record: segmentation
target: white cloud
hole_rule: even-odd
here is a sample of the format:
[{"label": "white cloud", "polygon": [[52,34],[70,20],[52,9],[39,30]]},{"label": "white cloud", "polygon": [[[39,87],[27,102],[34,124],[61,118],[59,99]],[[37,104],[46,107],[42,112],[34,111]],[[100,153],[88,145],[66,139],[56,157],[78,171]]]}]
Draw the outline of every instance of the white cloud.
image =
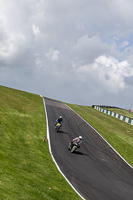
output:
[{"label": "white cloud", "polygon": [[59,57],[59,53],[61,53],[57,50],[54,50],[52,54],[52,59],[53,61],[57,61]]},{"label": "white cloud", "polygon": [[4,40],[0,42],[0,61],[4,62],[5,64],[9,65],[16,60],[20,53],[24,52],[26,47],[27,42],[25,37],[22,33],[18,32],[18,33],[11,32],[9,33],[5,33],[5,38]]},{"label": "white cloud", "polygon": [[[105,92],[113,93],[111,94],[116,93],[122,90],[126,89],[127,86],[125,80],[123,80],[127,77],[133,76],[133,68],[131,68],[127,61],[124,61],[120,62],[113,57],[109,56],[101,56],[97,58],[93,64],[89,65],[82,66],[78,69],[78,73],[81,79],[82,80],[87,83],[90,82],[89,79],[91,79],[95,80],[95,83],[96,87],[100,87],[105,89],[107,91]],[[90,81],[92,82],[92,80]]]},{"label": "white cloud", "polygon": [[36,36],[40,34],[40,30],[39,27],[38,27],[33,24],[32,27],[33,32],[35,36]]},{"label": "white cloud", "polygon": [[[116,102],[117,105],[121,105],[128,104],[132,99],[133,88],[132,84],[133,70],[133,28],[132,24],[133,12],[133,0],[114,0],[110,1],[104,0],[77,0],[69,1],[55,0],[53,4],[53,0],[25,0],[21,1],[15,0],[0,0],[0,78],[1,84],[32,92],[39,93],[55,98],[66,100],[73,103],[86,104],[93,104],[94,102],[111,104]],[[61,83],[60,93],[56,93],[56,86]],[[123,99],[126,92],[126,100]]]},{"label": "white cloud", "polygon": [[52,60],[53,61],[58,61],[60,52],[57,50],[50,49],[46,55],[46,56]]}]

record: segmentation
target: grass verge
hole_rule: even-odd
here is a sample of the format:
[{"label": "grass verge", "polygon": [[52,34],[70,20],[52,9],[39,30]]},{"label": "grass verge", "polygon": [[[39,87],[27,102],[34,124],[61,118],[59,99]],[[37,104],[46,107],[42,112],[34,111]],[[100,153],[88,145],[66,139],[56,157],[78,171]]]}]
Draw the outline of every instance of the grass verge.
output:
[{"label": "grass verge", "polygon": [[46,125],[43,101],[38,95],[33,94],[1,86],[0,87],[0,200],[60,200],[64,200],[81,199],[74,191],[62,176],[57,169],[50,155],[48,147],[48,143],[43,141],[44,136],[46,136]]},{"label": "grass verge", "polygon": [[90,124],[105,138],[128,163],[133,166],[133,126],[127,123],[115,118],[98,111],[91,107],[87,106],[81,106],[79,105],[67,104],[81,116]]}]

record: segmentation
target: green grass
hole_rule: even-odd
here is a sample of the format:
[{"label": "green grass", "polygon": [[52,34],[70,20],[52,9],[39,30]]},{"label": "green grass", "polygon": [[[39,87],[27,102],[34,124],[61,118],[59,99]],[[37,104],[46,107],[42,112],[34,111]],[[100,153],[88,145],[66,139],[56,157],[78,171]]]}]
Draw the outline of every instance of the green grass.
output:
[{"label": "green grass", "polygon": [[0,200],[60,200],[64,200],[81,199],[74,191],[62,176],[57,169],[53,161],[49,152],[48,146],[48,142],[43,142],[43,139],[46,134],[46,122],[44,110],[43,101],[41,97],[37,95],[1,86],[0,87]]},{"label": "green grass", "polygon": [[[48,142],[43,142],[43,139],[46,134],[46,122],[44,110],[43,101],[41,97],[37,95],[1,86],[0,87],[0,200],[62,200],[81,199],[72,189],[56,168],[48,149]],[[113,117],[107,115],[87,106],[83,106],[67,104],[78,113],[96,129],[133,167],[133,126]]]},{"label": "green grass", "polygon": [[133,166],[133,126],[125,122],[110,116],[98,111],[91,107],[87,106],[81,106],[79,105],[67,104],[74,110],[88,122],[108,141],[122,156],[129,164]]},{"label": "green grass", "polygon": [[133,112],[128,112],[128,110],[121,109],[111,108],[104,108],[103,106],[103,109],[111,111],[121,115],[125,116],[129,118],[132,118],[133,120]]}]

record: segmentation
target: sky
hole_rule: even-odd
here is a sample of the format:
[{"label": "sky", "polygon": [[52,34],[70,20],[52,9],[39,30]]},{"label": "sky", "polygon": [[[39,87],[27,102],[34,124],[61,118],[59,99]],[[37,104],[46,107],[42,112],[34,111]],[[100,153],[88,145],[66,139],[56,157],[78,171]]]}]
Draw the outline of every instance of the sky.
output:
[{"label": "sky", "polygon": [[9,87],[37,94],[69,103],[89,106],[94,105],[116,106],[121,108],[133,110],[133,0],[66,0],[68,1],[57,0],[0,0],[0,85]]}]

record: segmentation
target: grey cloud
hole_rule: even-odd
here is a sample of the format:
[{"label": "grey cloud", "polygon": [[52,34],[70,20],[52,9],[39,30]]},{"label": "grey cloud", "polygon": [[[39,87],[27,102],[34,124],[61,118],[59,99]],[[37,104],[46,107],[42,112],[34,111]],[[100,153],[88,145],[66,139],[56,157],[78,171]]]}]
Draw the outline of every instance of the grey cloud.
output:
[{"label": "grey cloud", "polygon": [[92,63],[94,60],[96,58],[103,54],[105,53],[103,52],[108,52],[110,51],[109,47],[110,46],[103,42],[102,41],[98,36],[89,37],[86,35],[81,36],[83,37],[78,38],[78,40],[75,45],[74,44],[70,50],[70,54],[72,54],[73,58],[74,56],[79,63],[80,61],[80,65],[83,65],[88,63]]},{"label": "grey cloud", "polygon": [[133,76],[129,76],[131,77],[126,77],[125,80],[126,84],[131,86],[132,88],[133,86]]},{"label": "grey cloud", "polygon": [[[101,63],[97,63],[97,69],[95,69],[96,65],[96,60],[101,56],[110,57],[118,60],[118,64],[123,61],[127,61],[128,64],[132,66],[133,61],[132,56],[132,44],[130,43],[132,31],[133,3],[131,0],[116,1],[98,0],[77,0],[69,1],[55,0],[54,3],[50,0],[24,0],[19,2],[16,0],[6,1],[8,0],[0,0],[0,80],[1,84],[20,89],[44,95],[73,103],[86,104],[105,104],[125,105],[130,103],[123,100],[124,96],[123,94],[127,89],[127,97],[130,101],[132,98],[128,91],[132,92],[132,74],[126,78],[119,73],[121,72],[114,73],[114,81],[110,82],[113,78],[111,63],[109,69],[101,67]],[[114,95],[113,90],[115,83],[117,83],[117,91]],[[128,46],[124,46],[124,50],[120,51],[123,44],[128,44]],[[55,92],[60,84],[60,93]],[[113,88],[108,92],[107,87]],[[120,88],[119,81],[122,83]]]}]

